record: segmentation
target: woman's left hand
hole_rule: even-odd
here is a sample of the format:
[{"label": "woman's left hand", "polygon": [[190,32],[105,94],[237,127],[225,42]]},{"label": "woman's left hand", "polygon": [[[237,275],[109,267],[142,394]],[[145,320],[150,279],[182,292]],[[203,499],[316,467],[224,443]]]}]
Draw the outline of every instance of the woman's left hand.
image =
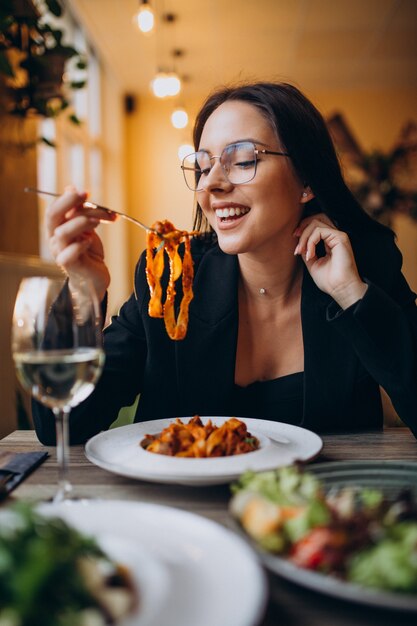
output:
[{"label": "woman's left hand", "polygon": [[[364,296],[368,286],[362,280],[358,271],[348,234],[337,229],[328,217],[324,214],[317,214],[301,221],[293,235],[300,237],[294,253],[301,255],[316,285],[324,292],[328,294],[338,303],[341,308],[346,309]],[[316,254],[316,245],[323,240],[325,251],[325,256],[319,258]]]}]

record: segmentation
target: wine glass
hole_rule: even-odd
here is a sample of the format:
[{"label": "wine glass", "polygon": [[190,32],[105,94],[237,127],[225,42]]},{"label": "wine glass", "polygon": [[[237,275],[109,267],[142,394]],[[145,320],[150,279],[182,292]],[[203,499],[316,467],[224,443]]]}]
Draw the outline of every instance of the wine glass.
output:
[{"label": "wine glass", "polygon": [[12,352],[18,377],[23,386],[34,398],[53,411],[56,425],[56,443],[58,466],[58,489],[53,502],[59,502],[68,497],[72,489],[69,477],[68,420],[71,409],[90,395],[101,373],[104,362],[99,305],[92,283],[84,279],[67,281],[63,278],[31,277],[21,281],[15,304],[12,328]]}]

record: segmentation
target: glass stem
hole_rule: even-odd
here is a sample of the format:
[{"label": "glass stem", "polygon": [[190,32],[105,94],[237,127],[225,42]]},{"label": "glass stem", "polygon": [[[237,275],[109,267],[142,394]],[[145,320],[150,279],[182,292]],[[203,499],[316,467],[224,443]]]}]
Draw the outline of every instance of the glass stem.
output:
[{"label": "glass stem", "polygon": [[55,416],[56,428],[56,450],[58,465],[58,490],[54,498],[54,503],[64,500],[72,490],[72,486],[69,479],[69,425],[68,425],[70,409],[68,406],[63,408],[54,408],[53,412]]}]

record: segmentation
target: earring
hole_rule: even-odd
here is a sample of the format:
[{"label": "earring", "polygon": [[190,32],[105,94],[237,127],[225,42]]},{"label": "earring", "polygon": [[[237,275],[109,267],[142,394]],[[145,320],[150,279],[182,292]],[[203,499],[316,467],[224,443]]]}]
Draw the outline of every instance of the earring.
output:
[{"label": "earring", "polygon": [[303,197],[307,197],[308,195],[308,194],[305,190],[302,194]]}]

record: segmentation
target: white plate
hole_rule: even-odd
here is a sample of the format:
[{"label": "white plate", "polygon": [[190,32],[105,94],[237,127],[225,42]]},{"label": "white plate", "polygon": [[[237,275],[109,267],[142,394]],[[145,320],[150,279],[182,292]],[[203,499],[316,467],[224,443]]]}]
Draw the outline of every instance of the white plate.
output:
[{"label": "white plate", "polygon": [[[138,608],[130,617],[122,621],[119,626],[152,626],[157,623],[161,607],[166,606],[170,583],[168,570],[159,559],[155,558],[145,547],[115,534],[113,527],[112,534],[98,532],[90,528],[88,532],[94,533],[94,536],[106,554],[116,562],[127,567],[131,575],[138,594]],[[78,523],[72,520],[70,525],[74,526]],[[55,507],[50,512],[55,515]]]},{"label": "white plate", "polygon": [[[246,423],[249,432],[259,438],[261,445],[260,449],[249,453],[226,457],[206,458],[199,459],[171,457],[148,452],[141,447],[140,443],[146,434],[157,434],[172,423],[173,419],[163,419],[138,423],[102,432],[88,441],[85,448],[87,458],[96,465],[116,474],[149,481],[190,485],[206,485],[226,483],[237,479],[245,470],[262,471],[291,464],[297,461],[308,461],[321,451],[323,443],[320,437],[311,431],[295,426],[273,421],[249,418],[239,418]],[[223,424],[227,417],[207,417],[201,418],[204,423],[210,418],[215,425]],[[187,423],[190,418],[181,418]]]},{"label": "white plate", "polygon": [[[335,577],[300,568],[284,558],[273,555],[262,550],[247,536],[239,525],[234,523],[233,525],[259,552],[260,557],[265,566],[272,572],[296,584],[329,596],[369,606],[396,610],[417,612],[417,595],[369,588],[340,580]],[[380,489],[387,497],[392,498],[406,487],[410,488],[415,498],[417,498],[417,463],[409,461],[383,461],[367,460],[365,461],[352,461],[330,462],[313,465],[309,468],[323,483],[327,490],[339,489],[348,486]]]},{"label": "white plate", "polygon": [[[233,532],[216,523],[194,514],[165,506],[117,500],[87,500],[83,501],[67,501],[58,505],[40,505],[40,513],[59,516],[81,531],[99,537],[104,535],[104,545],[111,556],[120,559],[130,567],[137,581],[140,599],[144,604],[132,618],[124,622],[122,626],[253,626],[262,618],[266,600],[266,587],[265,576],[253,550]],[[115,540],[115,534],[122,540],[119,546]],[[151,565],[151,576],[146,569]],[[125,549],[128,544],[131,552]],[[137,563],[138,554],[142,555]]]},{"label": "white plate", "polygon": [[[138,599],[138,607],[130,616],[118,624],[118,626],[157,626],[161,607],[167,606],[169,592],[170,580],[168,569],[160,560],[145,547],[133,540],[119,535],[112,515],[108,524],[101,526],[94,521],[95,514],[89,506],[89,500],[75,502],[71,500],[60,505],[42,504],[37,507],[37,511],[44,517],[59,517],[65,520],[73,527],[94,538],[107,555],[117,563],[128,568]],[[11,509],[6,508],[0,512],[0,524],[12,529],[21,521]]]}]

